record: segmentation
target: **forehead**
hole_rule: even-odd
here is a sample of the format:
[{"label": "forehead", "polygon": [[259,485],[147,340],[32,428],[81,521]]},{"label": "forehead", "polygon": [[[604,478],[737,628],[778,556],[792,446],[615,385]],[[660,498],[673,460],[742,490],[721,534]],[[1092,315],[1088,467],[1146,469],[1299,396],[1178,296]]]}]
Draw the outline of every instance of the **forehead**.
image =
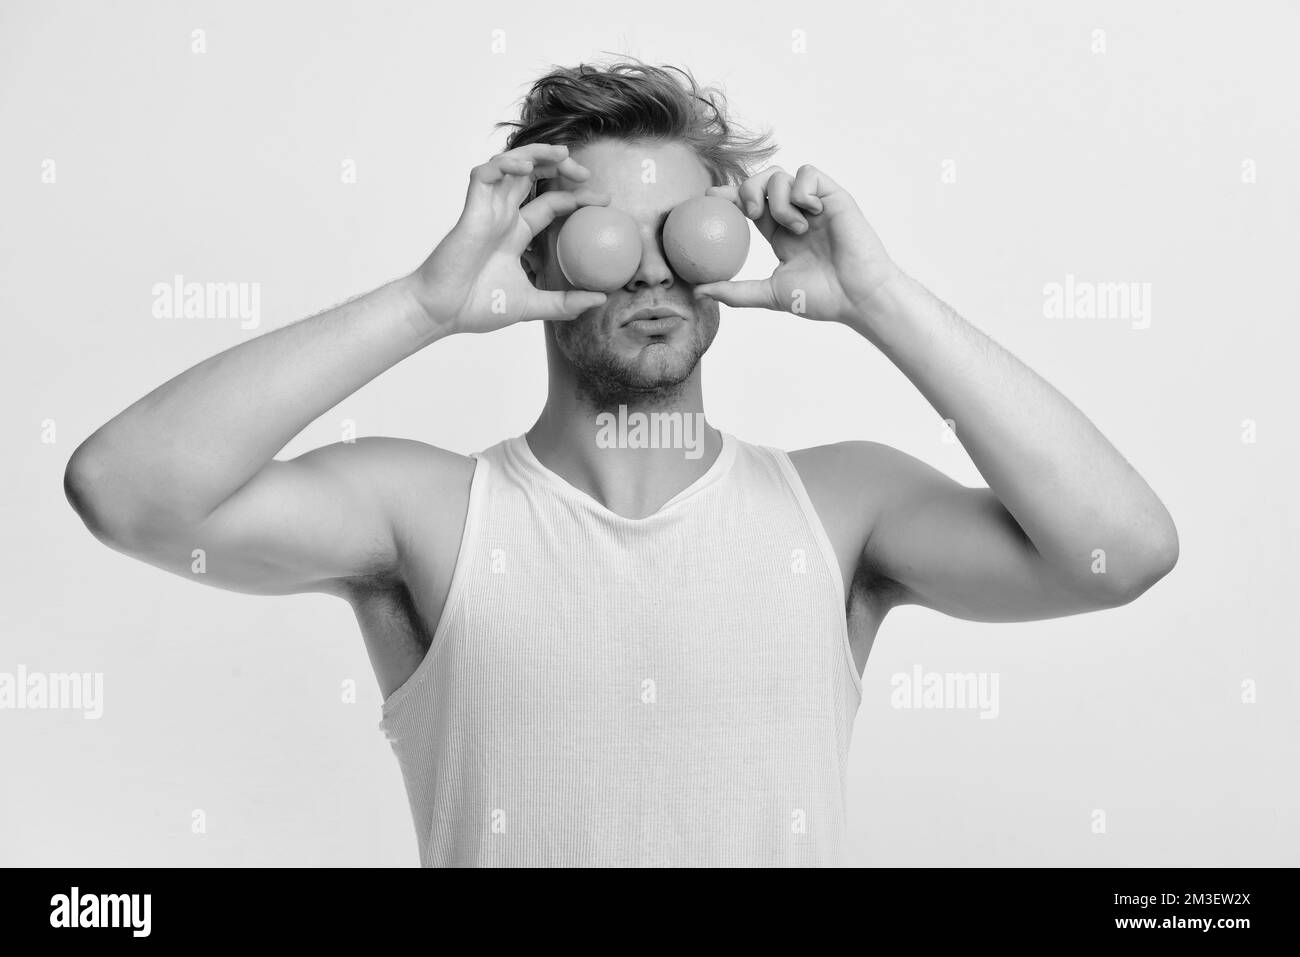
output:
[{"label": "forehead", "polygon": [[580,185],[611,194],[611,205],[631,213],[661,213],[687,199],[702,195],[713,183],[712,176],[691,146],[675,141],[602,139],[571,149],[571,156],[590,171],[592,177],[583,185],[561,178],[560,188],[573,189]]}]

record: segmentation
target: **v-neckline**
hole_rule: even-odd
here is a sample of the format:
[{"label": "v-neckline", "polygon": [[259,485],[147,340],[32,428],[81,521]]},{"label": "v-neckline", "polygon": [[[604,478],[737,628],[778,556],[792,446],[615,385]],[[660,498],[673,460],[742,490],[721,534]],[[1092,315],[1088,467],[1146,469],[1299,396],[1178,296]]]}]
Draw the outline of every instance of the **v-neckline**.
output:
[{"label": "v-neckline", "polygon": [[629,524],[646,523],[660,517],[722,478],[730,468],[736,453],[736,439],[724,430],[719,430],[721,446],[713,461],[703,473],[653,512],[639,518],[633,518],[613,511],[584,490],[580,489],[541,462],[533,451],[525,433],[510,439],[509,448],[524,468],[535,473],[565,497],[578,501],[612,520]]}]

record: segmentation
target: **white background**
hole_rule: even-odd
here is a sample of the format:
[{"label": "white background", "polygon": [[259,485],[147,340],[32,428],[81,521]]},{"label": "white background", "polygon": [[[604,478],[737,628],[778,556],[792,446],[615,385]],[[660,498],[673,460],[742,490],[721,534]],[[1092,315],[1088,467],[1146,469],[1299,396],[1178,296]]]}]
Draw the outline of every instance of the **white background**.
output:
[{"label": "white background", "polygon": [[[900,264],[1074,400],[1148,480],[1174,515],[1183,546],[1178,568],[1132,606],[1038,624],[970,624],[912,607],[888,616],[867,668],[851,766],[852,859],[864,865],[1297,865],[1297,655],[1294,599],[1297,191],[1297,11],[1291,3],[780,3],[526,4],[12,3],[0,11],[0,307],[4,328],[0,670],[103,672],[105,716],[94,722],[64,711],[0,711],[0,863],[56,865],[416,865],[416,843],[398,767],[378,728],[379,698],[350,609],[329,596],[257,598],[203,587],[108,551],[90,536],[62,497],[61,471],[79,440],[146,391],[214,352],[363,292],[413,268],[457,217],[469,168],[499,149],[516,100],[543,69],[615,52],[681,65],[725,87],[741,120],[776,131],[783,167],[817,164],[853,193]],[[711,422],[750,441],[790,448],[868,438],[903,448],[969,485],[984,484],[959,445],[944,444],[938,416],[900,373],[853,332],[784,315],[724,309],[723,328],[704,365]],[[443,342],[403,363],[309,427],[284,454],[340,440],[341,421],[470,453],[529,427],[545,395],[541,328],[535,325]],[[919,665],[928,671],[998,672],[1001,715],[891,709],[890,677]],[[189,281],[261,283],[262,327],[247,332],[233,319],[153,319],[151,287],[180,273]],[[1043,287],[1070,274],[1086,282],[1151,282],[1152,322],[1044,319]],[[773,261],[757,244],[743,277],[763,275]],[[206,30],[207,53],[191,53],[192,30]],[[340,702],[347,679],[360,689],[355,705]],[[207,833],[190,832],[195,809],[206,812]],[[57,182],[41,183],[44,160],[56,161]],[[1242,703],[1245,680],[1256,681],[1258,703]],[[1257,442],[1242,442],[1245,419],[1257,423]],[[339,181],[349,158],[358,182]]]}]

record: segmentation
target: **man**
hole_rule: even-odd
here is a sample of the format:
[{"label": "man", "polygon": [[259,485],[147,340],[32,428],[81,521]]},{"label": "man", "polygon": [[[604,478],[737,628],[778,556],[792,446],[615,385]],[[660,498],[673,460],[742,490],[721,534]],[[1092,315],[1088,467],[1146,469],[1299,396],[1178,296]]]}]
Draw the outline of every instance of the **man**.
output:
[{"label": "man", "polygon": [[[1179,548],[1175,527],[1156,495],[1077,408],[897,268],[850,195],[820,169],[750,171],[773,150],[763,137],[745,137],[727,121],[721,98],[683,72],[630,62],[556,70],[533,86],[505,151],[472,171],[463,215],[417,271],[339,307],[229,349],[169,381],[99,428],[70,459],[68,496],[95,535],[115,549],[185,576],[195,547],[207,551],[206,583],[252,593],[330,592],[354,608],[384,698],[382,722],[404,774],[423,865],[835,865],[845,861],[845,764],[869,648],[889,608],[912,602],[972,621],[1019,621],[1074,614],[1128,603],[1173,568]],[[795,312],[791,321],[843,322],[881,350],[954,427],[989,488],[966,488],[906,454],[869,440],[784,453],[705,426],[695,451],[608,441],[607,414],[656,412],[686,423],[703,414],[700,360],[719,327],[718,303]],[[273,458],[302,428],[398,361],[453,334],[479,333],[542,319],[549,373],[548,400],[531,430],[469,457],[403,439],[375,438],[318,449],[287,462]],[[768,280],[690,286],[671,270],[662,247],[662,221],[679,202],[708,193],[735,202],[771,244],[781,263]],[[609,294],[573,289],[556,263],[555,234],[566,216],[584,205],[611,205],[635,218],[643,250],[635,276]]]}]

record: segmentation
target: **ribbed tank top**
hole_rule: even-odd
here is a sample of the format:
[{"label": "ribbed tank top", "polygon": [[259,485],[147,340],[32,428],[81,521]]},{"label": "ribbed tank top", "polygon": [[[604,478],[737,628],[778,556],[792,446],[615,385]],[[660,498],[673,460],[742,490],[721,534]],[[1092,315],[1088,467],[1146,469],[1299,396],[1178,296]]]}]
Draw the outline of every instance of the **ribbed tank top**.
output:
[{"label": "ribbed tank top", "polygon": [[862,687],[848,643],[843,582],[829,541],[787,453],[722,434],[722,451],[704,474],[652,515],[637,519],[617,515],[540,463],[522,435],[477,453],[464,532],[445,607],[423,661],[384,703],[380,725],[400,764],[424,866],[842,866],[846,861],[846,762]]}]

